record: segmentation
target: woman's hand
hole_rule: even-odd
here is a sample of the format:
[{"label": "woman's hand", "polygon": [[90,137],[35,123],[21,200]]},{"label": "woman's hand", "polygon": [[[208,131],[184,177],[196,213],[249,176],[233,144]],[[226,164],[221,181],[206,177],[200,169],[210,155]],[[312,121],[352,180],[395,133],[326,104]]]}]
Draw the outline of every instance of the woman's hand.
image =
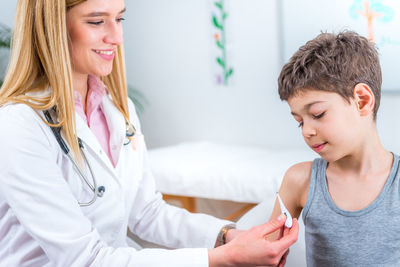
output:
[{"label": "woman's hand", "polygon": [[[284,236],[288,235],[290,233],[290,229],[284,226],[280,229],[279,234],[276,240],[279,240]],[[283,256],[282,257],[278,265],[278,267],[282,267],[285,266],[287,257],[289,253],[290,250],[288,248],[287,250]]]},{"label": "woman's hand", "polygon": [[247,231],[243,230],[233,229],[231,229],[227,231],[226,236],[226,243],[229,243],[230,242],[238,236]]},{"label": "woman's hand", "polygon": [[[245,230],[231,229],[226,233],[226,243],[228,243],[234,239],[238,236],[245,232]],[[281,239],[284,236],[288,234],[289,234],[289,228],[288,228],[284,226],[279,229],[279,235],[277,236],[277,240]],[[282,267],[285,266],[286,260],[289,253],[289,249],[287,249],[287,250],[283,256],[282,257],[278,265],[278,267]]]},{"label": "woman's hand", "polygon": [[209,259],[210,267],[229,266],[276,266],[280,263],[280,267],[286,261],[287,251],[292,244],[296,242],[298,234],[298,224],[296,219],[294,219],[292,228],[284,231],[280,239],[274,241],[270,241],[265,238],[265,236],[282,228],[286,218],[284,215],[280,215],[278,218],[264,224],[254,227],[247,231],[240,231],[238,230],[231,232],[231,238],[227,234],[227,239],[230,238],[230,242],[225,245],[216,248],[209,251]]}]

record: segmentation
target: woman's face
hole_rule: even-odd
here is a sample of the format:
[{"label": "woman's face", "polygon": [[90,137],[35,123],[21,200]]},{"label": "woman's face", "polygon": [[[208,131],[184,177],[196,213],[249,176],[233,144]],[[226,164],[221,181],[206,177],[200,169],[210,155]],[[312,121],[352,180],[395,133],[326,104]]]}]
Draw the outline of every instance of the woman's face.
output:
[{"label": "woman's face", "polygon": [[69,49],[71,58],[72,70],[74,76],[91,74],[97,76],[105,76],[111,73],[112,69],[113,61],[117,47],[123,42],[123,33],[121,21],[123,20],[123,14],[125,10],[124,0],[88,0],[75,6],[68,10],[66,19],[69,38]]}]

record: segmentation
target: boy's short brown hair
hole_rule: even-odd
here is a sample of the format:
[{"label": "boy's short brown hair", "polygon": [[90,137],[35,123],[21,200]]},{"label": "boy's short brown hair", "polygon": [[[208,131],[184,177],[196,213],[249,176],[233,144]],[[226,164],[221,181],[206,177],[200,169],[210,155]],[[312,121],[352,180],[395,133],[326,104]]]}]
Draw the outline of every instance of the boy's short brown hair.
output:
[{"label": "boy's short brown hair", "polygon": [[353,97],[353,90],[356,84],[361,83],[367,84],[371,89],[375,98],[374,115],[374,119],[379,107],[381,90],[382,77],[378,53],[374,43],[354,32],[350,31],[345,31],[338,34],[324,33],[319,34],[315,39],[309,41],[298,50],[284,66],[281,71],[278,81],[278,89],[281,100],[285,100],[299,93],[303,90],[323,90],[337,93],[348,101]]}]

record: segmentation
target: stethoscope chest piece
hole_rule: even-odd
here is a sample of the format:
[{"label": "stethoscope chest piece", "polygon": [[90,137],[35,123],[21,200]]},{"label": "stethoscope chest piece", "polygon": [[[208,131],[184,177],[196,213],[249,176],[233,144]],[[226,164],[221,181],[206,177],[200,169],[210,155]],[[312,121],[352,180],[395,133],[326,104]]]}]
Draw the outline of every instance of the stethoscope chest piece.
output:
[{"label": "stethoscope chest piece", "polygon": [[103,197],[105,191],[105,187],[103,186],[99,186],[97,190],[97,196],[99,197]]}]

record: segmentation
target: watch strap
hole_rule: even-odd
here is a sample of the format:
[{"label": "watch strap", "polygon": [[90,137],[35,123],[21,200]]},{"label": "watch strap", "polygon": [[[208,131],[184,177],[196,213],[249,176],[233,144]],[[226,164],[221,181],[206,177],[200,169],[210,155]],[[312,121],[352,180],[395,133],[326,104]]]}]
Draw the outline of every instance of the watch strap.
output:
[{"label": "watch strap", "polygon": [[228,231],[232,229],[236,229],[236,225],[234,224],[228,224],[224,226],[223,226],[220,231],[217,237],[217,246],[220,246],[226,244],[226,235]]}]

